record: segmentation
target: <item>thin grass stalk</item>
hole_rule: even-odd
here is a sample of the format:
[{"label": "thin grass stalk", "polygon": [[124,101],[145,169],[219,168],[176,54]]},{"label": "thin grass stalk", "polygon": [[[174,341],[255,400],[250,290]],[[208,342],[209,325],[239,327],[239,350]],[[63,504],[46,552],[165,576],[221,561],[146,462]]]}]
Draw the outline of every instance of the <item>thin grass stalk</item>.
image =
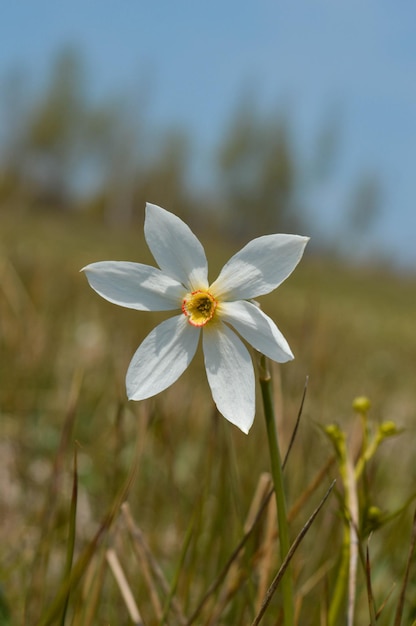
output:
[{"label": "thin grass stalk", "polygon": [[112,519],[109,515],[102,523],[96,534],[89,544],[85,548],[77,560],[72,570],[70,578],[65,581],[61,586],[54,600],[48,608],[48,610],[38,623],[38,626],[48,626],[54,623],[61,612],[67,596],[70,590],[74,588],[79,582],[94,554],[99,544],[110,527]]},{"label": "thin grass stalk", "polygon": [[132,592],[118,558],[115,549],[111,548],[106,551],[106,559],[116,581],[130,617],[130,618],[135,626],[144,626],[141,616]]},{"label": "thin grass stalk", "polygon": [[369,607],[370,621],[370,626],[376,626],[376,611],[373,593],[372,589],[371,574],[371,566],[369,548],[369,543],[371,538],[371,534],[367,542],[366,551],[365,568],[367,591],[368,603]]},{"label": "thin grass stalk", "polygon": [[[241,563],[244,552],[244,547],[236,557],[228,571],[218,598],[215,604],[214,610],[206,626],[216,626],[218,623],[226,607],[245,581],[241,567]],[[247,516],[243,527],[245,535],[250,532],[256,521],[259,511],[262,510],[264,500],[267,496],[269,504],[271,495],[270,493],[271,477],[269,473],[262,473],[257,484],[256,490],[251,502]]]},{"label": "thin grass stalk", "polygon": [[350,485],[348,465],[347,450],[345,439],[345,434],[336,427],[331,427],[331,438],[335,448],[338,460],[339,470],[344,487],[343,506],[344,523],[343,536],[341,550],[341,559],[337,574],[337,577],[329,608],[328,619],[328,626],[337,626],[339,615],[343,608],[350,578],[350,558],[351,536],[351,515],[349,507],[350,498],[349,489]]},{"label": "thin grass stalk", "polygon": [[[214,580],[210,585],[186,624],[186,626],[191,626],[199,616],[202,610],[209,598],[219,587],[235,563],[248,540],[259,523],[268,504],[274,493],[274,488],[271,488],[261,503],[255,516],[246,521],[244,528],[245,533],[242,538],[233,551],[222,569]],[[288,519],[291,520],[295,518],[302,507],[322,482],[335,460],[335,457],[331,457],[300,496],[288,513]]]},{"label": "thin grass stalk", "polygon": [[290,508],[288,514],[288,521],[291,522],[295,519],[303,507],[312,495],[317,489],[327,475],[329,470],[335,462],[335,456],[329,458],[325,464],[303,491],[298,498]]},{"label": "thin grass stalk", "polygon": [[55,598],[39,621],[37,626],[48,626],[54,623],[61,613],[63,607],[68,593],[72,589],[78,584],[92,559],[98,547],[110,528],[116,515],[120,508],[122,502],[124,501],[128,494],[137,472],[137,456],[124,485],[116,495],[111,509],[102,522],[94,537],[84,549],[72,568],[70,577],[60,586]]},{"label": "thin grass stalk", "polygon": [[[289,552],[290,545],[285,492],[281,459],[278,440],[273,401],[271,374],[267,366],[266,358],[263,354],[261,358],[260,377],[260,383],[266,424],[271,466],[271,472],[273,480],[276,500],[279,532],[279,541],[281,560],[284,562]],[[285,572],[282,579],[282,590],[284,617],[284,622],[285,626],[294,626],[294,593],[291,568],[288,561]]]},{"label": "thin grass stalk", "polygon": [[212,583],[211,583],[203,596],[192,614],[186,623],[186,626],[191,626],[199,616],[203,608],[210,597],[219,587],[227,575],[230,569],[256,527],[273,493],[272,489],[265,498],[261,505],[261,506],[252,525],[242,538],[233,551],[222,569]]},{"label": "thin grass stalk", "polygon": [[31,571],[29,590],[26,596],[24,611],[24,623],[30,626],[34,621],[33,609],[32,605],[36,601],[43,611],[43,597],[47,587],[45,583],[47,567],[49,562],[51,542],[50,538],[53,530],[54,518],[58,504],[64,467],[66,452],[70,443],[75,422],[77,406],[82,379],[82,372],[78,369],[73,376],[67,404],[67,409],[61,433],[60,442],[53,461],[51,476],[46,493],[44,506],[38,526],[41,530],[40,538],[34,556]]},{"label": "thin grass stalk", "polygon": [[165,622],[173,601],[176,591],[178,584],[179,579],[185,559],[190,542],[193,534],[194,524],[194,519],[192,519],[187,529],[183,546],[178,563],[167,598],[166,600],[162,617],[160,621],[160,626],[162,626]]},{"label": "thin grass stalk", "polygon": [[[312,590],[315,587],[326,577],[329,571],[333,569],[335,562],[335,558],[327,560],[323,564],[323,565],[316,570],[314,572],[303,584],[297,591],[296,598],[297,601],[301,602]],[[298,619],[295,623],[298,624]]]},{"label": "thin grass stalk", "polygon": [[296,420],[286,453],[283,460],[282,465],[282,469],[284,469],[288,460],[291,450],[295,441],[303,411],[307,390],[309,378],[307,375],[305,382],[300,405],[297,416]]},{"label": "thin grass stalk", "polygon": [[398,605],[395,617],[394,626],[400,626],[402,622],[403,610],[404,610],[405,594],[406,588],[407,586],[411,563],[415,549],[416,545],[416,511],[415,511],[412,528],[412,533],[411,542],[408,555],[405,572],[400,594],[399,599]]},{"label": "thin grass stalk", "polygon": [[86,575],[85,585],[82,591],[81,598],[83,611],[79,620],[72,625],[74,626],[93,626],[96,621],[96,614],[99,606],[100,598],[106,571],[106,565],[104,551],[102,550],[98,559],[92,560],[88,568]]},{"label": "thin grass stalk", "polygon": [[[163,592],[168,596],[170,592],[168,583],[158,563],[154,557],[140,529],[134,521],[128,503],[124,502],[121,508],[122,513],[126,522],[129,533],[135,547],[136,552],[142,563],[147,562],[157,582],[160,586]],[[171,602],[171,606],[174,612],[178,624],[185,625],[187,621],[176,597],[172,597]],[[152,597],[157,600],[157,606],[160,606],[157,613],[160,620],[163,613],[159,602],[155,586],[149,576],[150,585],[148,590]]]},{"label": "thin grass stalk", "polygon": [[[77,447],[74,450],[73,475],[73,481],[71,502],[69,518],[68,540],[67,545],[66,564],[64,574],[64,580],[68,580],[70,577],[73,561],[76,532],[76,518],[78,494],[78,484],[77,461]],[[61,626],[64,626],[69,602],[70,592],[70,588],[68,588],[67,596],[64,605],[61,618]]]},{"label": "thin grass stalk", "polygon": [[[142,544],[132,532],[129,526],[128,529],[134,552],[138,561],[140,570],[147,588],[150,601],[153,611],[156,620],[160,620],[162,616],[163,611],[157,588],[152,576],[152,571]],[[123,508],[128,503],[125,503],[121,509],[125,516],[125,512]]]},{"label": "thin grass stalk", "polygon": [[357,575],[357,570],[359,547],[358,529],[359,519],[359,510],[357,488],[355,480],[353,463],[347,456],[346,469],[348,484],[347,497],[348,495],[350,545],[349,554],[349,571],[348,604],[348,617],[347,622],[348,626],[353,626],[354,622],[354,616],[356,595]]},{"label": "thin grass stalk", "polygon": [[379,619],[383,611],[387,605],[387,603],[390,599],[396,587],[396,583],[393,583],[387,595],[383,601],[380,607],[377,611],[376,616],[376,621]]},{"label": "thin grass stalk", "polygon": [[277,521],[276,514],[276,507],[270,502],[267,510],[264,535],[265,533],[265,536],[259,551],[261,556],[257,567],[258,571],[258,585],[255,606],[256,614],[259,610],[267,590],[272,569],[272,561],[274,553],[275,539],[275,530]]},{"label": "thin grass stalk", "polygon": [[[233,565],[236,565],[236,561],[239,555],[261,518],[274,492],[274,487],[267,494],[258,509],[255,518],[248,516],[244,528],[244,535],[215,579],[210,585],[194,611],[188,621],[186,626],[190,626],[198,617],[209,598],[218,588],[228,574]],[[335,459],[331,459],[306,491],[306,495],[299,500],[295,505],[296,510],[295,515],[306,500],[316,488],[318,486]],[[288,459],[289,453],[293,444],[302,413],[307,389],[308,378],[305,383],[304,389],[295,425],[286,455],[282,464],[283,469]]]},{"label": "thin grass stalk", "polygon": [[250,626],[258,626],[279,584],[283,578],[287,568],[295,552],[314,521],[319,512],[328,498],[336,482],[334,479],[324,496],[295,539],[290,548],[286,556],[270,586],[265,597],[261,609]]},{"label": "thin grass stalk", "polygon": [[350,529],[346,520],[344,524],[343,536],[341,550],[341,560],[337,575],[337,579],[334,591],[331,600],[328,617],[328,626],[335,626],[337,622],[345,597],[345,591],[347,586],[349,567],[350,539]]}]

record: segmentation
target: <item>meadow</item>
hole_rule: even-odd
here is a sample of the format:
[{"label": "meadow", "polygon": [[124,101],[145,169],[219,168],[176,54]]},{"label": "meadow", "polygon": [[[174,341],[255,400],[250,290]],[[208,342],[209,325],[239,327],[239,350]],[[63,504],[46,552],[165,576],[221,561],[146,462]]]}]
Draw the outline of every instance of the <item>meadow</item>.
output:
[{"label": "meadow", "polygon": [[[248,437],[217,414],[208,388],[200,351],[189,369],[171,388],[151,399],[138,403],[126,401],[124,377],[132,355],[146,334],[167,315],[130,311],[107,303],[91,290],[80,268],[94,261],[114,259],[154,263],[143,239],[142,223],[128,230],[111,229],[79,216],[2,215],[0,227],[0,516],[0,625],[70,624],[75,626],[146,624],[246,625],[254,623],[268,588],[280,566],[274,500],[262,504],[271,487],[267,441],[260,395],[254,425]],[[285,456],[307,387],[296,436],[284,467],[290,535],[293,541],[336,478],[336,483],[292,558],[296,623],[302,626],[336,626],[345,624],[351,590],[337,581],[351,512],[345,507],[345,474],[334,434],[344,433],[349,462],[363,471],[356,473],[358,556],[355,589],[354,624],[416,624],[416,564],[411,562],[406,588],[402,585],[411,548],[416,477],[415,451],[416,275],[400,275],[383,266],[360,267],[307,253],[293,275],[274,293],[261,299],[262,308],[275,320],[295,353],[295,361],[273,368],[274,399],[281,452]],[[206,248],[212,278],[238,247],[194,229]],[[261,622],[266,625],[282,624],[281,591],[278,585]],[[352,407],[355,397],[368,397],[372,408],[363,412]],[[374,454],[364,453],[380,432],[384,433]],[[339,611],[330,608],[342,588]]]}]

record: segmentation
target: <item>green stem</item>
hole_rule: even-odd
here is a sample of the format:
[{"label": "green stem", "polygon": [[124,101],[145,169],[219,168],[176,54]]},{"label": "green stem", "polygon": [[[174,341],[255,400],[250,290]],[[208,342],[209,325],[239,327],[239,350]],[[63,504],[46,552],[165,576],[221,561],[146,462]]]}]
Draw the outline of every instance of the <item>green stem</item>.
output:
[{"label": "green stem", "polygon": [[334,626],[338,621],[339,615],[345,603],[346,591],[348,584],[349,561],[350,557],[350,527],[345,525],[342,544],[341,560],[338,571],[336,585],[331,600],[328,618],[328,626]]},{"label": "green stem", "polygon": [[337,427],[332,426],[327,429],[327,433],[331,432],[331,438],[336,450],[338,459],[339,471],[344,489],[344,500],[345,516],[340,566],[339,564],[336,581],[329,608],[328,619],[328,626],[335,626],[339,620],[339,616],[345,605],[348,584],[351,542],[350,505],[350,482],[348,479],[347,454],[345,433]]},{"label": "green stem", "polygon": [[[262,355],[260,363],[260,383],[264,409],[271,465],[271,470],[276,498],[280,546],[280,554],[282,562],[289,551],[290,543],[287,519],[286,503],[281,458],[278,444],[278,440],[274,410],[272,388],[272,382],[270,373],[267,367],[266,357]],[[291,569],[289,565],[281,581],[282,588],[284,615],[284,622],[285,626],[294,626],[294,596]]]}]

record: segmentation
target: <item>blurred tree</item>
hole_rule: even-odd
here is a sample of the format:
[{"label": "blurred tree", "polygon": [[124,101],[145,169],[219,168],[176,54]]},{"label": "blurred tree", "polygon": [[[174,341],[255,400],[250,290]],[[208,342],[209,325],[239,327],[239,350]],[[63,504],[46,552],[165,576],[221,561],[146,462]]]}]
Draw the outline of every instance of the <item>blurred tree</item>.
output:
[{"label": "blurred tree", "polygon": [[[8,194],[20,200],[23,205],[61,209],[80,206],[111,223],[121,225],[130,223],[139,205],[142,210],[147,200],[160,203],[186,217],[187,207],[187,176],[189,169],[190,145],[186,134],[182,130],[163,132],[157,142],[142,120],[142,109],[139,105],[135,110],[120,99],[93,103],[88,96],[84,64],[80,56],[73,50],[63,50],[54,61],[46,86],[36,98],[25,89],[27,83],[16,75],[9,79],[8,99],[3,97],[4,119],[6,123],[0,169],[0,201]],[[26,190],[24,197],[17,193],[18,188]]]},{"label": "blurred tree", "polygon": [[342,227],[344,232],[347,232],[349,236],[343,240],[347,239],[348,245],[344,252],[347,257],[351,257],[360,262],[367,260],[375,256],[379,259],[385,256],[384,254],[376,253],[375,246],[375,241],[372,237],[372,232],[376,223],[380,216],[382,208],[382,189],[379,177],[374,172],[364,171],[359,178],[351,190],[349,198],[347,198],[347,204]]},{"label": "blurred tree", "polygon": [[20,200],[25,200],[25,182],[23,176],[22,168],[25,152],[25,139],[28,111],[27,77],[22,71],[13,68],[6,76],[1,85],[0,116],[1,121],[0,130],[0,202],[1,206],[12,204],[14,206],[18,205]]},{"label": "blurred tree", "polygon": [[27,126],[25,167],[26,175],[32,182],[34,198],[42,204],[63,207],[69,204],[73,173],[85,148],[84,135],[88,114],[88,108],[85,96],[85,85],[83,65],[77,54],[71,50],[64,50],[57,58],[52,69],[50,79],[45,91],[30,112]]},{"label": "blurred tree", "polygon": [[[219,183],[214,194],[202,193],[190,179],[192,153],[189,138],[183,129],[155,132],[143,117],[143,94],[149,90],[141,88],[139,107],[131,98],[96,102],[90,98],[83,59],[74,50],[66,49],[59,54],[52,65],[46,86],[35,95],[29,92],[25,75],[17,72],[9,74],[0,95],[0,200],[1,205],[48,207],[55,209],[82,207],[112,224],[128,225],[135,216],[141,216],[146,200],[169,208],[191,223],[197,218],[206,225],[220,216],[222,223],[233,237],[246,238],[270,232],[308,232],[318,239],[317,219],[310,204],[315,185],[324,185],[333,177],[339,141],[340,118],[338,108],[330,109],[310,150],[299,150],[289,115],[259,112],[253,89],[247,97],[241,97],[215,154]],[[368,231],[379,215],[380,191],[377,178],[364,174],[355,187],[347,211],[341,211],[341,202],[333,210],[340,213],[338,221],[356,236]],[[198,217],[191,210],[191,205],[200,209]],[[198,201],[190,201],[191,195],[198,195]]]},{"label": "blurred tree", "polygon": [[143,206],[147,201],[167,207],[187,221],[189,216],[190,206],[187,178],[191,149],[188,137],[184,131],[177,129],[164,133],[154,156],[137,182],[136,189],[136,198],[138,206]]},{"label": "blurred tree", "polygon": [[92,193],[87,202],[87,207],[103,217],[109,224],[122,226],[130,223],[134,214],[134,190],[138,167],[140,163],[139,140],[139,130],[132,114],[119,100],[91,111],[89,116],[86,137],[88,144],[88,169],[90,176],[94,181]]},{"label": "blurred tree", "polygon": [[318,129],[316,140],[313,147],[312,162],[310,166],[311,176],[312,182],[316,181],[321,182],[329,179],[334,173],[335,166],[337,163],[337,158],[340,152],[340,140],[341,130],[343,126],[340,108],[333,105],[326,111],[322,121]]},{"label": "blurred tree", "polygon": [[[307,232],[314,235],[315,243],[325,248],[325,239],[320,239],[318,219],[309,203],[315,192],[324,189],[329,182],[333,185],[340,140],[341,119],[339,107],[331,107],[325,116],[316,138],[309,147],[303,147],[302,152],[298,151],[294,133],[288,115],[266,115],[259,113],[253,98],[246,98],[241,100],[217,152],[217,163],[222,194],[223,218],[231,234],[240,238],[271,232]],[[351,195],[345,206],[345,197],[333,209],[335,222],[342,225],[343,231],[348,230],[360,246],[379,216],[381,201],[381,190],[378,177],[364,172],[352,188]]]},{"label": "blurred tree", "polygon": [[285,117],[262,119],[257,115],[251,102],[244,101],[235,115],[228,132],[219,148],[218,159],[220,182],[225,198],[225,203],[229,210],[228,219],[229,230],[236,236],[245,236],[249,233],[270,232],[277,229],[291,231],[298,229],[300,220],[298,208],[295,203],[296,189],[298,182],[298,175],[296,161],[290,127]]},{"label": "blurred tree", "polygon": [[347,217],[349,228],[354,236],[361,237],[367,235],[374,225],[379,216],[381,209],[382,192],[379,178],[374,173],[364,172],[353,189],[347,213]]}]

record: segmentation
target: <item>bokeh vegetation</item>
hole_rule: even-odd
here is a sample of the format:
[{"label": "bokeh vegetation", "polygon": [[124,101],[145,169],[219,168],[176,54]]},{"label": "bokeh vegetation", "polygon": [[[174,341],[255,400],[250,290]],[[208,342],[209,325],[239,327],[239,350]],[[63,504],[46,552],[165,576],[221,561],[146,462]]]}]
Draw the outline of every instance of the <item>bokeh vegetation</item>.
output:
[{"label": "bokeh vegetation", "polygon": [[[74,49],[64,49],[53,62],[47,79],[40,85],[33,84],[22,70],[11,71],[2,81],[2,96],[0,100],[0,207],[2,211],[23,212],[81,212],[113,226],[140,222],[144,203],[150,201],[163,206],[207,229],[214,224],[235,241],[267,232],[307,232],[315,235],[313,245],[319,247],[317,220],[308,197],[309,193],[332,178],[342,146],[340,116],[334,111],[329,111],[309,147],[300,146],[293,116],[287,107],[265,112],[251,93],[242,94],[211,153],[202,160],[198,157],[200,150],[185,128],[157,128],[149,113],[151,101],[146,85],[138,85],[135,92],[118,96],[97,95],[89,85],[87,68],[83,58]],[[373,172],[363,172],[361,178],[352,183],[350,192],[334,210],[343,216],[339,221],[344,231],[360,241],[371,230],[382,208],[381,183]],[[341,252],[340,242],[331,250]]]},{"label": "bokeh vegetation", "polygon": [[[306,176],[284,117],[267,123],[244,104],[224,138],[217,155],[221,195],[198,194],[187,179],[193,146],[184,133],[171,131],[152,143],[121,103],[98,104],[89,97],[80,59],[66,52],[56,63],[47,86],[33,100],[16,77],[7,92],[9,117],[1,164],[0,203],[0,347],[0,507],[2,522],[0,529],[0,624],[63,623],[68,538],[75,538],[73,577],[66,624],[134,624],[113,573],[116,554],[146,625],[188,623],[203,597],[222,570],[261,506],[253,500],[261,479],[269,489],[267,443],[260,402],[252,431],[246,437],[215,413],[200,356],[173,387],[149,401],[131,404],[125,399],[124,376],[133,351],[162,315],[118,309],[96,297],[78,270],[88,263],[109,258],[153,263],[142,237],[144,201],[156,202],[188,219],[206,247],[212,278],[238,246],[237,240],[273,230],[308,230],[301,189]],[[376,608],[384,606],[379,623],[394,624],[411,539],[416,473],[414,461],[416,392],[414,387],[416,289],[414,276],[399,276],[385,266],[353,268],[315,249],[275,294],[262,298],[263,309],[277,322],[297,357],[293,362],[274,369],[275,402],[283,454],[289,445],[307,376],[309,380],[301,422],[285,468],[292,539],[297,535],[335,477],[337,485],[296,553],[293,564],[299,625],[326,624],[340,561],[346,514],[342,473],[326,426],[335,425],[346,434],[351,461],[356,463],[363,445],[362,419],[352,407],[354,397],[365,395],[371,399],[368,438],[385,422],[394,422],[401,433],[384,441],[358,482],[360,543],[364,553],[370,532],[371,575]],[[279,565],[273,502],[265,510],[232,567],[194,619],[196,624],[250,624]],[[352,195],[351,228],[368,226],[376,211],[377,183],[366,174]],[[364,565],[358,564],[356,624],[370,623]],[[416,620],[416,571],[410,570],[402,625]],[[327,175],[324,155],[332,154],[329,126],[313,161],[320,176]],[[264,618],[264,624],[280,624],[280,598],[278,590]],[[73,494],[73,461],[77,451],[77,498]],[[71,524],[71,505],[77,500],[76,532]],[[166,579],[167,591],[153,569],[156,561]],[[337,623],[345,624],[346,597]],[[58,599],[57,615],[48,618]]]}]

